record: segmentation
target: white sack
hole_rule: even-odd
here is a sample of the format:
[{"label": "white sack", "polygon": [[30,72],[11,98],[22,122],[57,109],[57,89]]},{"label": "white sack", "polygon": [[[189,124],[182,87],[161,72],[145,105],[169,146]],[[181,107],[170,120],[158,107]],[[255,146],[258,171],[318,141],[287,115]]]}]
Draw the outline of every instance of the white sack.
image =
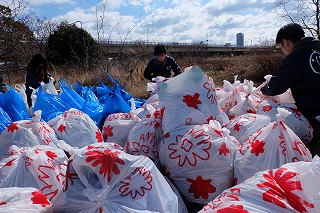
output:
[{"label": "white sack", "polygon": [[178,209],[179,207],[178,198],[157,168],[150,159],[142,156],[134,156],[117,149],[110,143],[96,143],[78,150],[75,153],[70,159],[70,164],[68,168],[69,179],[66,185],[65,191],[66,197],[65,201],[56,212],[83,213],[115,212],[128,213],[157,212],[175,212],[179,213]]},{"label": "white sack", "polygon": [[202,204],[206,204],[220,194],[224,190],[233,186],[233,162],[235,153],[239,145],[235,138],[229,135],[229,131],[225,128],[221,128],[220,124],[216,121],[210,121],[209,124],[186,126],[179,128],[166,134],[163,143],[160,144],[160,149],[159,153],[164,172],[167,176],[177,187],[184,198],[190,202]]},{"label": "white sack", "polygon": [[288,110],[291,114],[285,118],[284,122],[305,144],[309,143],[312,139],[313,135],[313,129],[311,123],[300,113],[295,104],[282,104],[278,105],[272,102],[267,102],[265,101],[261,103],[260,104],[256,113],[270,117],[272,122],[276,120],[277,109],[280,108]]},{"label": "white sack", "polygon": [[199,213],[234,212],[240,212],[247,213],[251,212],[258,213],[264,213],[268,212],[273,213],[277,212],[286,213],[300,212],[318,213],[320,209],[320,200],[319,196],[320,190],[320,182],[319,178],[320,174],[320,159],[317,155],[311,162],[302,162],[304,161],[289,163],[284,165],[279,168],[258,172],[251,178],[244,182],[224,191],[216,198],[205,206]]},{"label": "white sack", "polygon": [[104,124],[102,128],[102,132],[104,139],[104,141],[109,142],[113,142],[118,144],[123,147],[124,147],[128,137],[129,133],[130,130],[141,120],[138,116],[134,114],[129,112],[130,113],[115,113],[111,114],[105,119]]},{"label": "white sack", "polygon": [[291,113],[284,109],[278,109],[279,114],[277,114],[277,121],[271,123],[255,133],[251,134],[247,140],[242,144],[235,155],[234,166],[234,174],[238,184],[253,176],[257,172],[270,169],[278,168],[284,164],[299,161],[311,161],[312,157],[310,152],[304,144],[299,138],[283,121],[283,120]]},{"label": "white sack", "polygon": [[53,209],[51,203],[39,189],[31,187],[25,187],[21,188],[17,187],[12,187],[8,188],[0,188],[0,212],[17,213],[25,212],[40,213],[52,213]]},{"label": "white sack", "polygon": [[163,110],[158,109],[158,110],[154,109],[150,104],[147,107],[151,113],[149,118],[144,118],[132,128],[129,132],[125,146],[126,152],[133,155],[142,155],[150,158],[158,167],[160,166],[158,150],[158,143],[162,140],[163,136],[162,121]]},{"label": "white sack", "polygon": [[32,147],[38,145],[47,145],[52,147],[56,147],[59,141],[57,136],[52,128],[45,122],[40,121],[41,115],[41,111],[36,111],[34,117],[33,115],[32,120],[22,120],[14,122],[3,131],[0,135],[0,160],[7,154],[8,149],[11,145],[15,145],[18,147]]},{"label": "white sack", "polygon": [[19,148],[13,144],[8,151],[8,157],[4,158],[0,163],[0,188],[15,187],[31,187],[38,188],[44,194],[54,207],[63,200],[62,191],[65,181],[66,173],[67,157],[63,151],[57,148],[46,146],[37,146],[32,148],[28,147]]},{"label": "white sack", "polygon": [[176,128],[187,125],[192,125],[208,123],[209,120],[217,120],[222,124],[228,121],[227,116],[221,110],[218,105],[214,83],[212,78],[208,77],[199,67],[190,67],[182,73],[162,83],[158,92],[157,93],[159,97],[161,108],[165,108],[162,123],[166,133]]},{"label": "white sack", "polygon": [[256,132],[269,124],[270,124],[271,120],[268,116],[263,116],[265,115],[247,113],[234,118],[227,122],[225,127],[230,130],[230,135],[234,136],[238,141],[241,144],[245,143],[244,142],[251,134]]},{"label": "white sack", "polygon": [[71,146],[81,148],[87,145],[92,144],[99,142],[103,142],[103,138],[102,134],[100,130],[91,118],[85,113],[76,109],[72,108],[64,113],[48,121],[48,123],[54,130],[59,140],[63,140]]}]

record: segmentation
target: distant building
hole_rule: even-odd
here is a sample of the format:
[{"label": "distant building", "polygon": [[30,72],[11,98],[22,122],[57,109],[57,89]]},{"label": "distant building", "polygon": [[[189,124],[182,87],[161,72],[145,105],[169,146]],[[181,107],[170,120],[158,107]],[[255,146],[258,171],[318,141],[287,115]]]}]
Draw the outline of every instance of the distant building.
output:
[{"label": "distant building", "polygon": [[237,33],[236,36],[236,42],[237,46],[242,46],[243,48],[244,44],[244,34],[242,33]]}]

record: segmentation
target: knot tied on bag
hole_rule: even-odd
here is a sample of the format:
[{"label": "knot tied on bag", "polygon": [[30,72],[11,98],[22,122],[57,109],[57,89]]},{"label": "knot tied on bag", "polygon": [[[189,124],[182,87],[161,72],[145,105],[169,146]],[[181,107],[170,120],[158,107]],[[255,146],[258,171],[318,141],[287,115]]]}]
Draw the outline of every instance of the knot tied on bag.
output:
[{"label": "knot tied on bag", "polygon": [[41,118],[42,111],[40,110],[38,110],[34,112],[33,115],[32,120],[35,122],[39,122]]},{"label": "knot tied on bag", "polygon": [[276,116],[277,121],[284,121],[286,117],[287,117],[292,114],[292,113],[287,110],[283,108],[279,108],[277,109],[278,113]]}]

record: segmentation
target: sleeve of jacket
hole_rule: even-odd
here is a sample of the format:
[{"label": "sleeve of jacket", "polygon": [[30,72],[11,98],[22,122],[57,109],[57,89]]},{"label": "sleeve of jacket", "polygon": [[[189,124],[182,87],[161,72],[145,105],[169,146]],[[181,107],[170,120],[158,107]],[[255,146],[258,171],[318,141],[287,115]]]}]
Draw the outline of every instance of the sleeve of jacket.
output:
[{"label": "sleeve of jacket", "polygon": [[49,83],[50,75],[50,73],[47,73],[47,75],[45,75],[43,83],[44,82],[45,84]]},{"label": "sleeve of jacket", "polygon": [[144,78],[145,78],[151,81],[152,79],[153,77],[154,79],[153,70],[153,64],[152,60],[150,60],[146,67],[144,71]]},{"label": "sleeve of jacket", "polygon": [[283,60],[281,65],[277,71],[275,76],[274,76],[270,79],[269,83],[264,86],[261,90],[262,93],[266,95],[273,96],[281,94],[285,92],[293,85],[299,80],[301,72],[302,72],[301,68],[301,64],[302,64],[299,59],[300,56],[296,54],[291,54],[293,55],[289,55],[284,59]]},{"label": "sleeve of jacket", "polygon": [[36,76],[32,75],[34,74],[28,73],[27,72],[26,81],[26,85],[30,86],[35,89],[39,88],[41,84],[40,83]]},{"label": "sleeve of jacket", "polygon": [[173,72],[174,72],[174,76],[176,76],[180,74],[181,72],[181,70],[180,66],[179,66],[174,58],[170,58],[172,59],[172,66],[171,64],[172,68]]}]

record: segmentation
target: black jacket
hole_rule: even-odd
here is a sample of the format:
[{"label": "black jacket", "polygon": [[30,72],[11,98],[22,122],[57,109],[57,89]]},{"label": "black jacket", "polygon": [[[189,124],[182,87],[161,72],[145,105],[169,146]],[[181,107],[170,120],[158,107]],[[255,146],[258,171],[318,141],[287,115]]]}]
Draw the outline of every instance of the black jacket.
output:
[{"label": "black jacket", "polygon": [[320,114],[320,41],[310,37],[305,37],[296,43],[291,53],[284,58],[281,65],[277,71],[275,76],[271,78],[268,84],[264,86],[261,90],[263,94],[272,96],[282,94],[290,88],[294,99],[298,108],[303,115],[312,123],[315,121],[314,117]]},{"label": "black jacket", "polygon": [[31,87],[35,89],[37,89],[39,88],[41,84],[40,82],[43,81],[45,83],[49,83],[50,74],[48,73],[42,77],[36,76],[37,75],[29,70],[28,69],[26,76],[26,84],[25,82],[26,89],[27,101],[30,108],[32,106],[32,102],[31,95],[33,90],[28,87]]},{"label": "black jacket", "polygon": [[147,65],[146,69],[145,67],[144,76],[145,78],[150,80],[151,82],[152,78],[154,78],[158,76],[162,76],[166,78],[170,78],[171,76],[171,69],[174,73],[174,77],[175,76],[181,73],[181,71],[180,67],[172,57],[168,56],[167,55],[165,59],[162,63],[155,57],[152,58]]}]

